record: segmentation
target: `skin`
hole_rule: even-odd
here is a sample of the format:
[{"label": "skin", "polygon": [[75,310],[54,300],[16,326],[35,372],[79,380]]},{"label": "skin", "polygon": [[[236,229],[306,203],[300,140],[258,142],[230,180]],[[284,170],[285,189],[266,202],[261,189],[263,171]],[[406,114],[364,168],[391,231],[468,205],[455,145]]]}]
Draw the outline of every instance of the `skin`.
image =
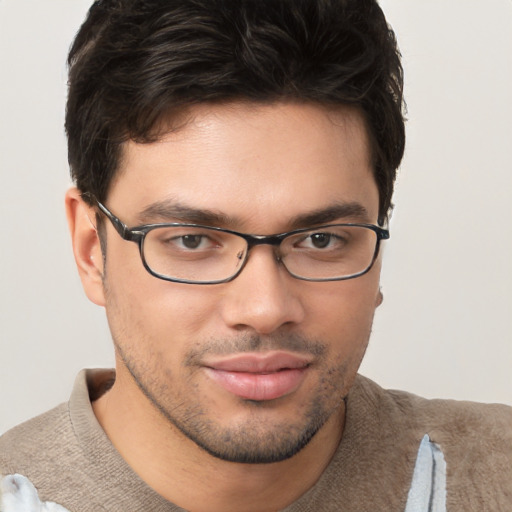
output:
[{"label": "skin", "polygon": [[[173,283],[154,278],[143,268],[136,244],[124,241],[106,221],[107,254],[103,257],[94,224],[95,212],[82,201],[76,188],[67,193],[66,202],[75,255],[85,291],[92,302],[105,307],[116,350],[116,381],[112,389],[92,404],[97,418],[116,448],[137,473],[161,495],[189,511],[267,511],[283,509],[315,484],[334,454],[342,436],[345,411],[343,399],[352,384],[369,340],[374,311],[382,299],[379,291],[380,259],[369,273],[353,280],[318,283],[293,279],[276,260],[271,246],[255,246],[242,273],[233,282],[204,286]],[[186,125],[153,144],[126,143],[122,165],[109,191],[106,205],[129,226],[172,220],[153,215],[141,219],[141,212],[157,201],[168,201],[220,214],[222,226],[251,234],[272,234],[288,231],[294,219],[341,204],[356,203],[362,211],[330,220],[377,223],[378,192],[371,170],[368,140],[361,115],[345,107],[333,111],[314,104],[280,103],[269,105],[234,104],[194,106]],[[213,356],[223,358],[242,353],[262,355],[277,352],[306,357],[309,364],[298,386],[278,399],[250,401],[230,393],[209,376],[206,366]],[[243,463],[236,460],[252,460],[260,463]]]}]

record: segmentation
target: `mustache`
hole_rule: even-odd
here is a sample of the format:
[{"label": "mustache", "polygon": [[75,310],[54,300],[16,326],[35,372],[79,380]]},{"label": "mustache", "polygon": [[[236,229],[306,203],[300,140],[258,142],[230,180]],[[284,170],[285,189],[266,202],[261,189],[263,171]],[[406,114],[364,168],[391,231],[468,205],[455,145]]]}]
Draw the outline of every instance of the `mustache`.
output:
[{"label": "mustache", "polygon": [[326,353],[327,349],[326,345],[319,341],[310,339],[299,334],[275,334],[263,336],[256,334],[245,334],[232,338],[224,339],[213,338],[204,343],[201,347],[194,348],[188,351],[185,358],[185,366],[196,366],[206,355],[213,355],[217,356],[238,354],[241,353],[275,351],[280,350],[312,355],[316,358],[320,358]]}]

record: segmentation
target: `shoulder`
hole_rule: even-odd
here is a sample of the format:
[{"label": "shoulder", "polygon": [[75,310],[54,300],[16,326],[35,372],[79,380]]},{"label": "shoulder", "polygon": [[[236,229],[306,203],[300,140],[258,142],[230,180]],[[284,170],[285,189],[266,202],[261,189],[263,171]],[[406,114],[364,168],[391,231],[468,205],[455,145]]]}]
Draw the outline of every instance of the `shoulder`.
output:
[{"label": "shoulder", "polygon": [[442,439],[446,438],[454,440],[465,438],[495,437],[503,440],[512,439],[512,407],[504,404],[489,404],[474,402],[443,399],[427,399],[405,391],[384,389],[369,379],[358,375],[354,389],[360,400],[371,403],[373,408],[385,415],[389,414],[406,423],[418,423],[428,428]]},{"label": "shoulder", "polygon": [[[41,501],[55,501],[72,510],[77,507],[70,506],[80,502],[84,495],[88,495],[88,510],[102,510],[101,506],[92,506],[94,491],[98,483],[103,481],[104,472],[112,467],[101,468],[100,475],[95,469],[94,460],[113,460],[105,455],[111,447],[104,433],[97,423],[91,408],[89,382],[94,380],[101,374],[93,371],[82,371],[77,376],[70,400],[45,413],[15,427],[0,437],[0,477],[21,475],[27,478],[38,492]],[[101,372],[106,377],[110,376],[110,372]]]},{"label": "shoulder", "polygon": [[490,510],[497,511],[506,510],[512,501],[512,407],[500,404],[486,404],[464,401],[433,399],[426,399],[404,391],[386,390],[364,377],[358,377],[355,388],[360,400],[370,402],[376,415],[380,417],[381,423],[394,430],[398,443],[402,434],[406,437],[412,432],[417,437],[427,434],[433,443],[439,446],[443,453],[447,464],[447,504],[449,510]]},{"label": "shoulder", "polygon": [[430,438],[440,447],[444,454],[447,466],[447,507],[451,510],[486,510],[501,511],[509,510],[512,499],[512,408],[501,404],[486,404],[448,400],[431,400],[422,405],[418,419],[427,425]]},{"label": "shoulder", "polygon": [[68,439],[73,436],[72,426],[69,417],[68,404],[62,404],[45,413],[19,425],[8,431],[0,437],[0,474],[21,473],[25,474],[38,467],[48,467],[49,454],[57,454],[62,451],[64,446],[63,439]]}]

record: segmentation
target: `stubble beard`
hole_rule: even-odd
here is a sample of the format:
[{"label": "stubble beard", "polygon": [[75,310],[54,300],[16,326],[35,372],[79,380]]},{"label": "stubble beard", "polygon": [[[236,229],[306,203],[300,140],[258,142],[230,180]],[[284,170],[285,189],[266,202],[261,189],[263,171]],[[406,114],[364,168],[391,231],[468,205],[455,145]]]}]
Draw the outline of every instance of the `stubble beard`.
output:
[{"label": "stubble beard", "polygon": [[304,448],[334,413],[343,407],[345,394],[354,375],[347,375],[347,369],[353,365],[344,360],[330,366],[325,362],[327,352],[324,344],[307,340],[298,336],[280,336],[263,340],[258,336],[245,336],[235,342],[214,340],[205,344],[208,348],[201,352],[189,353],[184,366],[191,367],[207,352],[222,353],[232,353],[234,346],[237,352],[271,349],[289,349],[314,354],[321,368],[320,377],[308,403],[302,407],[303,413],[293,422],[283,420],[271,422],[264,420],[266,409],[278,407],[275,401],[262,402],[240,399],[248,414],[244,422],[233,426],[222,425],[213,419],[198,400],[194,401],[189,397],[199,396],[199,389],[194,396],[193,385],[185,397],[175,396],[172,376],[169,370],[158,366],[160,358],[156,357],[152,360],[153,368],[145,367],[140,358],[124,351],[114,339],[118,354],[140,390],[170,424],[207,453],[224,461],[249,464],[265,464],[278,462],[291,458]]}]

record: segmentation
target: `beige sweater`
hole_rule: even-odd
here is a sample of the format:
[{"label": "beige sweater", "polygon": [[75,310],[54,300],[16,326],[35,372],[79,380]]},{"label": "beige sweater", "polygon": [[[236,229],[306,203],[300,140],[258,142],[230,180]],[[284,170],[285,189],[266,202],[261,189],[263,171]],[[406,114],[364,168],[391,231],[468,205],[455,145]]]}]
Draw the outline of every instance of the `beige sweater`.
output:
[{"label": "beige sweater", "polygon": [[[447,463],[447,512],[512,512],[512,407],[441,400],[426,400],[404,392],[384,390],[361,375],[348,396],[346,425],[342,441],[331,463],[315,486],[293,504],[286,508],[286,512],[325,511],[348,512],[404,512],[419,444],[425,434],[442,449]],[[0,439],[0,476],[18,473],[27,477],[37,488],[41,500],[56,502],[73,512],[165,512],[182,510],[159,496],[135,474],[116,451],[95,419],[89,401],[102,393],[112,373],[108,371],[88,371],[79,373],[70,401],[4,434]]]}]

